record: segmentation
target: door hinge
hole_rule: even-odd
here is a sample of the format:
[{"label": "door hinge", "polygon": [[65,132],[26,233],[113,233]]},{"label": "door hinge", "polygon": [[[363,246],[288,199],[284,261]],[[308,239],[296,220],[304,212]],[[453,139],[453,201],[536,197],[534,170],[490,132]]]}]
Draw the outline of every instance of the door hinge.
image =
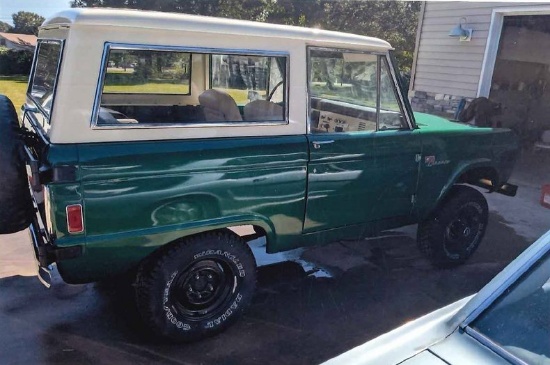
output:
[{"label": "door hinge", "polygon": [[416,199],[416,194],[413,194],[411,197],[411,203],[414,204],[416,203],[417,197]]},{"label": "door hinge", "polygon": [[420,162],[421,160],[421,156],[422,158],[421,154],[416,154],[415,157],[415,162]]}]

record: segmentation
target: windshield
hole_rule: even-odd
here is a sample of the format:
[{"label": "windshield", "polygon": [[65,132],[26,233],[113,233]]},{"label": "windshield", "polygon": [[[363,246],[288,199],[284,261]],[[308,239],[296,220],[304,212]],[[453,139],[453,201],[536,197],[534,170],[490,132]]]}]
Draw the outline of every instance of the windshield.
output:
[{"label": "windshield", "polygon": [[541,260],[513,285],[475,321],[471,325],[475,330],[481,333],[517,357],[529,363],[544,364],[550,364],[550,318],[548,314],[550,310],[550,253],[546,253],[545,257]]},{"label": "windshield", "polygon": [[36,54],[35,63],[28,93],[31,98],[37,105],[49,120],[50,112],[52,107],[53,99],[61,55],[62,45],[60,41],[41,41],[38,46],[38,50]]}]

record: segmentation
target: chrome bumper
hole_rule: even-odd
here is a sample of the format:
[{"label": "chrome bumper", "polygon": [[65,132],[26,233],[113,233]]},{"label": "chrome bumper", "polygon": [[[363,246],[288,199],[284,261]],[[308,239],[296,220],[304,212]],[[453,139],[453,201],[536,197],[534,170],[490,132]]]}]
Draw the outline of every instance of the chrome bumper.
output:
[{"label": "chrome bumper", "polygon": [[82,246],[56,247],[52,242],[48,241],[48,238],[45,232],[39,225],[37,216],[35,214],[29,227],[29,232],[33,247],[38,268],[38,278],[48,289],[51,285],[51,276],[52,264],[59,261],[78,257],[82,255],[83,251]]}]

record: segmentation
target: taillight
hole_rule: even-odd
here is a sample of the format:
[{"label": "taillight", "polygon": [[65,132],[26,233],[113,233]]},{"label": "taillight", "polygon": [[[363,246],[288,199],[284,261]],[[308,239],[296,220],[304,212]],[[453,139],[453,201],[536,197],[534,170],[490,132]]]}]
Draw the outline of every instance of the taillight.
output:
[{"label": "taillight", "polygon": [[67,219],[68,233],[78,233],[83,232],[84,228],[83,220],[82,205],[78,204],[73,205],[66,206]]}]

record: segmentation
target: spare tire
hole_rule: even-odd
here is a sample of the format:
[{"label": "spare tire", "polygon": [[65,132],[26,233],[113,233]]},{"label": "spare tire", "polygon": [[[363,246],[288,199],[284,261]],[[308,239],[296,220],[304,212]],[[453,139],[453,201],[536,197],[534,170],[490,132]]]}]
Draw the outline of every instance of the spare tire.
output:
[{"label": "spare tire", "polygon": [[17,114],[13,104],[8,97],[0,94],[0,234],[6,234],[18,232],[26,228],[30,225],[34,210],[30,194],[26,168],[24,149],[24,142],[21,135]]}]

